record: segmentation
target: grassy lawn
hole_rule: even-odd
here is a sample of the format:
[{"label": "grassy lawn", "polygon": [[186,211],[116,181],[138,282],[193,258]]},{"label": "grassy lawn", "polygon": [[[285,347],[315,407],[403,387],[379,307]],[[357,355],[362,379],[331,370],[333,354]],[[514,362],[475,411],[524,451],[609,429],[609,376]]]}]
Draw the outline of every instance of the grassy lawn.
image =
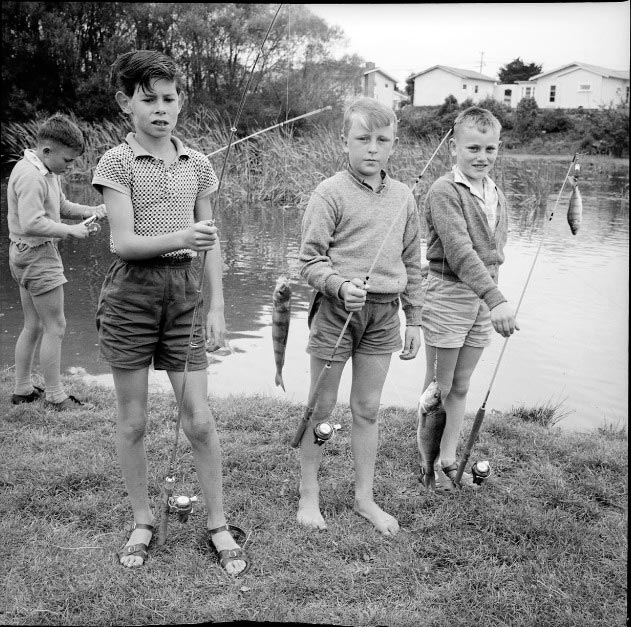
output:
[{"label": "grassy lawn", "polygon": [[[211,400],[222,440],[226,508],[229,522],[244,527],[253,567],[245,577],[231,581],[205,546],[203,500],[185,525],[172,516],[166,546],[152,547],[145,567],[131,571],[118,566],[113,553],[125,543],[132,519],[114,449],[115,401],[114,390],[67,381],[75,394],[89,396],[96,410],[61,414],[45,410],[41,403],[11,406],[12,371],[6,367],[0,376],[0,402],[4,409],[0,425],[1,543],[3,593],[0,623],[15,625],[134,625],[245,621],[374,626],[625,625],[626,616],[627,514],[628,465],[627,432],[610,428],[580,435],[535,424],[510,414],[488,412],[471,459],[489,459],[494,472],[480,490],[441,497],[421,491],[417,478],[414,411],[383,408],[375,484],[378,503],[397,517],[403,530],[393,539],[384,539],[352,511],[353,480],[348,406],[338,405],[336,420],[345,427],[326,447],[321,476],[327,532],[306,532],[295,524],[300,453],[288,445],[304,408],[274,399],[243,396]],[[171,395],[150,395],[147,453],[155,507],[173,443],[176,409]],[[190,446],[184,436],[180,437],[177,494],[198,494]],[[463,435],[467,436],[473,417],[468,415]]]}]

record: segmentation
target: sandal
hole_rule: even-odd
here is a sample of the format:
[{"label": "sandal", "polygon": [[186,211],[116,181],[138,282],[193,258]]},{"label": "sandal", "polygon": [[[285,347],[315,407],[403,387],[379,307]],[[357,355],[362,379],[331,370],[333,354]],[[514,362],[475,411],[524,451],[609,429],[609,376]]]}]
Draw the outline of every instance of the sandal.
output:
[{"label": "sandal", "polygon": [[[240,560],[246,563],[245,568],[239,572],[230,576],[239,577],[245,574],[251,568],[251,562],[246,552],[242,548],[217,550],[211,538],[208,543],[219,557],[219,562],[222,568],[226,571],[226,565],[234,561]],[[226,524],[219,527],[209,530],[209,534],[212,536],[220,532],[229,531],[234,538],[233,532],[244,539],[248,536],[239,526]]]},{"label": "sandal", "polygon": [[[123,548],[116,552],[119,564],[123,565],[121,561],[122,557],[131,556],[140,556],[143,560],[142,567],[148,558],[148,544],[138,543],[137,544],[124,546]],[[132,531],[136,529],[145,529],[151,531],[153,540],[154,525],[152,525],[141,523],[136,523],[133,527]]]},{"label": "sandal", "polygon": [[447,481],[441,478],[437,481],[437,488],[443,492],[452,492],[464,488],[478,488],[473,482],[473,479],[471,474],[463,472],[460,483],[460,485],[456,484],[455,480],[459,466],[457,462],[442,468],[442,471],[446,476]]}]

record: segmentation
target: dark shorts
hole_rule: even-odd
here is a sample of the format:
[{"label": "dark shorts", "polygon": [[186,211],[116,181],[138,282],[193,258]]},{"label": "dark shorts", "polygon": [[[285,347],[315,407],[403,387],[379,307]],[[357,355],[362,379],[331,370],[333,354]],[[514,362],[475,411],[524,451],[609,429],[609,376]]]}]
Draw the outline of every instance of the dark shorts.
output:
[{"label": "dark shorts", "polygon": [[65,276],[63,263],[56,243],[51,241],[32,247],[22,242],[15,242],[11,241],[9,251],[9,265],[11,274],[16,282],[33,296],[39,296],[68,282]]},{"label": "dark shorts", "polygon": [[[113,367],[132,370],[143,369],[153,363],[154,369],[175,372],[184,372],[197,296],[198,274],[196,267],[189,261],[176,261],[150,260],[139,262],[126,262],[117,258],[108,269],[101,291],[96,319],[101,356]],[[208,365],[203,329],[203,300],[201,296],[188,362],[188,371],[204,370]]]},{"label": "dark shorts", "polygon": [[[333,361],[346,361],[353,353],[375,354],[391,354],[401,349],[403,345],[400,333],[399,299],[385,303],[379,303],[367,301],[361,311],[354,312],[334,356]],[[345,310],[342,300],[328,298],[317,291],[312,298],[309,309],[310,333],[307,349],[307,353],[324,360],[330,359],[349,312]]]}]

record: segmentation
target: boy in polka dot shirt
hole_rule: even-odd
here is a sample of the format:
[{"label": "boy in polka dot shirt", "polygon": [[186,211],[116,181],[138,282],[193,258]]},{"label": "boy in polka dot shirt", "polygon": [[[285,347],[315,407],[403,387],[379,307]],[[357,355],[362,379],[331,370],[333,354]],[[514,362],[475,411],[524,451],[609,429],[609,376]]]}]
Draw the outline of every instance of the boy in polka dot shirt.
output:
[{"label": "boy in polka dot shirt", "polygon": [[[107,151],[99,161],[92,183],[103,195],[111,227],[110,249],[116,256],[104,279],[97,313],[100,353],[111,366],[118,403],[116,443],[122,472],[132,507],[135,525],[125,547],[119,552],[120,563],[127,568],[139,567],[145,562],[155,520],[149,504],[144,439],[146,424],[149,367],[166,370],[180,406],[183,429],[191,443],[195,464],[208,512],[210,540],[221,557],[221,564],[230,575],[244,574],[250,560],[231,535],[223,512],[221,455],[215,423],[207,401],[207,361],[204,341],[191,342],[187,368],[185,364],[197,298],[198,276],[192,258],[204,252],[205,294],[209,307],[205,323],[195,319],[194,337],[221,345],[225,343],[225,329],[221,255],[216,226],[211,226],[212,213],[210,194],[218,189],[218,180],[205,155],[185,147],[173,134],[184,100],[180,74],[173,60],[157,51],[139,50],[120,55],[112,67],[115,98],[122,111],[129,115],[134,129],[122,144]],[[181,398],[186,369],[185,397]]]}]

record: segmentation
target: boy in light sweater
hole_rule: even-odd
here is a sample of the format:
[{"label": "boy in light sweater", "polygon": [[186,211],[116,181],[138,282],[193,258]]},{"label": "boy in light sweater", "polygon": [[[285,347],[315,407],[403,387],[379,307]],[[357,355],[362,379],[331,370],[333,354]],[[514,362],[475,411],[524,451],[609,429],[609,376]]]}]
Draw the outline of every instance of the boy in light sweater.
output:
[{"label": "boy in light sweater", "polygon": [[[433,183],[425,200],[424,213],[427,224],[427,256],[429,272],[423,288],[422,326],[426,349],[426,374],[423,390],[435,377],[441,390],[446,416],[446,425],[442,437],[436,477],[437,492],[456,490],[454,481],[457,471],[456,450],[463,422],[470,379],[484,349],[490,342],[493,329],[504,337],[508,337],[518,328],[512,308],[497,286],[499,267],[503,262],[508,229],[506,199],[489,175],[497,157],[500,143],[501,124],[488,110],[472,106],[461,113],[455,121],[449,149],[457,162],[452,171]],[[473,486],[471,475],[464,472],[462,479],[463,485]]]},{"label": "boy in light sweater", "polygon": [[[332,360],[315,403],[311,426],[328,418],[336,403],[340,379],[347,360],[352,357],[353,374],[350,403],[353,418],[352,447],[355,470],[355,511],[373,524],[381,534],[392,536],[400,530],[397,520],[375,503],[373,495],[374,472],[378,441],[378,413],[382,390],[393,353],[401,349],[399,306],[400,302],[406,317],[405,343],[401,359],[414,359],[420,347],[421,277],[421,257],[418,212],[410,188],[386,175],[385,168],[398,140],[396,136],[397,120],[392,110],[372,98],[363,98],[352,104],[345,112],[342,137],[348,158],[347,169],[322,182],[313,193],[303,218],[300,256],[302,277],[316,290],[309,310],[310,334],[307,351],[310,355],[311,387],[309,398],[324,367]],[[323,448],[314,442],[313,429],[306,429],[300,442],[301,458],[300,498],[297,516],[298,523],[310,528],[325,529],[326,523],[320,511],[318,473]],[[350,313],[349,323],[342,337],[341,332]],[[330,360],[339,337],[339,348]]]},{"label": "boy in light sweater", "polygon": [[44,390],[32,384],[31,377],[32,366],[37,345],[41,337],[39,356],[45,387],[45,406],[58,411],[85,408],[83,402],[65,392],[60,375],[61,347],[66,325],[63,286],[67,281],[57,245],[58,241],[67,238],[86,239],[90,232],[84,223],[66,224],[61,222],[61,217],[82,220],[94,215],[101,219],[106,214],[105,205],[89,206],[68,201],[61,188],[60,175],[69,171],[75,161],[84,152],[84,139],[81,130],[68,118],[62,115],[54,115],[43,123],[38,131],[36,148],[26,150],[11,172],[7,188],[8,224],[10,241],[9,258],[10,271],[20,288],[20,295],[24,316],[24,325],[16,343],[15,354],[15,379],[12,404],[33,402],[44,395]]}]

